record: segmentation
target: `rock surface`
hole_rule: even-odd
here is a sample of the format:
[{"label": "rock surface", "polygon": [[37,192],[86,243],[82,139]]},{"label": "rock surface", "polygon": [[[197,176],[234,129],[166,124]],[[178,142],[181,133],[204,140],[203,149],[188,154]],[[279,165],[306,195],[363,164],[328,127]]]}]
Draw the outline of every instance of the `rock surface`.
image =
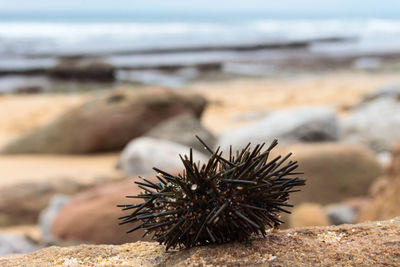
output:
[{"label": "rock surface", "polygon": [[230,244],[199,247],[180,251],[165,253],[165,247],[155,243],[139,242],[119,246],[105,245],[84,245],[73,247],[52,247],[44,249],[25,255],[14,255],[0,258],[0,266],[52,266],[56,265],[75,266],[105,265],[110,266],[394,266],[398,265],[400,254],[399,246],[400,240],[400,217],[388,221],[364,223],[357,225],[346,225],[338,226],[298,228],[270,233],[264,238],[254,238],[251,243],[245,244],[234,243]]},{"label": "rock surface", "polygon": [[[183,168],[183,164],[178,154],[185,155],[189,155],[190,151],[190,147],[189,147],[176,143],[170,141],[157,139],[149,137],[141,137],[133,140],[122,151],[118,166],[125,175],[134,175],[138,173],[149,173],[153,171],[152,168],[155,167],[166,171],[171,170],[182,169]],[[207,158],[205,155],[193,149],[193,158],[197,161],[206,162]]]},{"label": "rock surface", "polygon": [[378,180],[372,185],[370,194],[372,199],[369,204],[364,206],[361,210],[358,216],[358,221],[375,220],[379,220],[391,218],[400,215],[400,142],[392,149],[392,161],[388,171],[387,175]]},{"label": "rock surface", "polygon": [[[136,195],[142,191],[131,179],[112,185],[105,185],[94,188],[73,196],[56,217],[53,223],[51,231],[53,237],[61,241],[72,241],[93,243],[100,244],[120,244],[140,240],[144,232],[139,230],[127,235],[125,232],[136,226],[134,225],[122,226],[118,225],[118,217],[126,215],[126,211],[121,211],[121,209],[116,207],[117,204],[134,203],[139,203],[142,199],[128,199],[124,196],[131,195]],[[144,176],[150,180],[154,179],[156,173]]]},{"label": "rock surface", "polygon": [[299,161],[299,166],[298,171],[304,172],[307,179],[306,185],[299,192],[292,195],[289,202],[297,204],[303,202],[315,202],[321,204],[327,204],[339,202],[348,198],[366,195],[370,186],[383,172],[382,168],[371,151],[361,146],[357,145],[341,143],[331,143],[300,143],[279,148],[279,145],[276,152],[283,156],[290,152],[294,153],[290,159]]},{"label": "rock surface", "polygon": [[373,101],[363,103],[358,107],[348,116],[341,121],[341,134],[343,139],[347,141],[364,144],[368,146],[377,152],[389,151],[398,139],[400,135],[400,98],[381,97]]},{"label": "rock surface", "polygon": [[206,104],[206,100],[198,95],[179,94],[168,90],[160,90],[145,89],[141,90],[121,90],[113,91],[102,94],[88,102],[65,113],[51,123],[30,133],[11,143],[3,149],[2,153],[89,153],[110,151],[121,149],[132,139],[142,135],[163,120],[181,114],[190,113],[199,118]]},{"label": "rock surface", "polygon": [[264,119],[254,124],[237,129],[228,131],[222,134],[217,142],[225,151],[231,144],[234,149],[246,146],[250,142],[254,144],[266,142],[270,143],[273,139],[277,138],[281,144],[297,142],[307,142],[330,141],[334,141],[338,139],[339,131],[337,120],[334,111],[328,108],[322,107],[305,107],[273,112]]},{"label": "rock surface", "polygon": [[205,128],[202,125],[199,119],[190,114],[183,114],[185,115],[180,115],[167,120],[159,124],[147,133],[144,135],[151,137],[159,139],[167,140],[184,145],[190,147],[199,151],[203,151],[204,149],[203,145],[195,138],[195,135],[199,136],[205,143],[213,148],[216,142],[216,137]]}]

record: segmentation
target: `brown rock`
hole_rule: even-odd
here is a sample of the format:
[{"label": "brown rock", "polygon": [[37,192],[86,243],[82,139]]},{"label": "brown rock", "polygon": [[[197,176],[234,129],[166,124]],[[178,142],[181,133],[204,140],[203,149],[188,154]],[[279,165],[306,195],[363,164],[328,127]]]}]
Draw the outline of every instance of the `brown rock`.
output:
[{"label": "brown rock", "polygon": [[389,219],[400,215],[400,143],[393,148],[392,153],[392,161],[389,167],[387,175],[379,179],[371,186],[370,193],[372,199],[369,204],[364,206],[361,210],[358,217],[357,221],[361,222],[368,220],[374,220]]},{"label": "brown rock", "polygon": [[326,204],[338,202],[348,198],[366,195],[371,184],[375,179],[381,175],[383,171],[381,166],[376,159],[373,153],[367,149],[358,145],[339,143],[299,143],[297,144],[284,147],[276,150],[283,155],[293,151],[292,160],[296,160],[300,163],[298,170],[304,172],[303,176],[307,178],[306,186],[302,187],[300,192],[293,194],[289,202],[293,203],[310,202],[315,202],[321,204]]},{"label": "brown rock", "polygon": [[251,243],[245,244],[235,243],[200,247],[174,252],[165,253],[165,247],[155,243],[139,242],[117,246],[109,245],[84,245],[73,247],[50,247],[29,254],[7,256],[0,259],[0,266],[43,266],[66,265],[74,266],[79,265],[97,265],[104,264],[110,266],[397,266],[400,258],[400,251],[397,246],[400,242],[400,217],[389,221],[364,223],[357,225],[348,225],[321,227],[298,228],[270,233],[264,238],[254,238]]},{"label": "brown rock", "polygon": [[196,95],[186,95],[167,90],[158,90],[144,89],[142,90],[125,90],[109,92],[67,112],[51,123],[11,143],[3,149],[2,153],[84,153],[101,152],[121,149],[133,138],[140,136],[165,119],[181,114],[191,113],[199,118],[206,104],[204,97]]},{"label": "brown rock", "polygon": [[317,226],[326,226],[330,225],[329,218],[326,212],[322,206],[318,204],[314,203],[302,203],[294,208],[292,213],[289,217],[289,222],[291,227]]},{"label": "brown rock", "polygon": [[[121,208],[116,207],[117,204],[131,203],[140,203],[142,199],[126,199],[125,196],[130,195],[136,195],[142,191],[132,180],[128,180],[112,185],[106,185],[97,187],[81,193],[73,197],[62,209],[56,218],[52,226],[52,233],[54,237],[62,241],[81,241],[99,244],[119,244],[141,240],[150,240],[141,238],[144,232],[139,230],[129,234],[125,234],[129,230],[136,226],[132,224],[122,226],[118,225],[118,218],[127,215],[126,211],[121,211]],[[146,176],[152,180],[154,174]]]},{"label": "brown rock", "polygon": [[91,183],[83,183],[70,179],[56,179],[52,181],[18,184],[0,188],[0,226],[18,225],[27,224],[36,224],[40,213],[47,205],[52,196],[59,194],[71,195],[86,189],[97,183],[101,183],[105,181],[98,180]]}]

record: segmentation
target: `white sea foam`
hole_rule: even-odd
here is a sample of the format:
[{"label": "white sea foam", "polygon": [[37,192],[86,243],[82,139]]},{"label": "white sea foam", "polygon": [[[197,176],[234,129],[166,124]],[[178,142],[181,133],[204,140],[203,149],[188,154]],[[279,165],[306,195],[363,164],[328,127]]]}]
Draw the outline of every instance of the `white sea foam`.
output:
[{"label": "white sea foam", "polygon": [[[163,23],[139,22],[99,23],[88,22],[72,23],[22,22],[0,22],[0,55],[12,54],[57,53],[80,51],[117,51],[123,49],[146,48],[155,48],[195,46],[244,43],[257,43],[281,40],[301,40],[313,38],[338,37],[357,37],[364,50],[367,46],[369,50],[390,48],[399,44],[400,36],[400,20],[391,19],[357,19],[283,20],[262,20],[246,21],[242,23],[214,22],[169,22]],[[312,48],[317,50],[323,47],[317,45]]]}]

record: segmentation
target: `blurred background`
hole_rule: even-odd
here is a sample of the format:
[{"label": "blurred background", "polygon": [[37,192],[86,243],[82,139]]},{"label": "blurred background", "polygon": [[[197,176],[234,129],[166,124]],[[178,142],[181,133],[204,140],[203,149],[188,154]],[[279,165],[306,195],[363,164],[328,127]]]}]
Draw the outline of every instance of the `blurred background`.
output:
[{"label": "blurred background", "polygon": [[85,0],[56,1],[0,0],[0,254],[25,253],[45,246],[84,243],[117,244],[139,240],[142,233],[126,235],[125,231],[134,226],[119,227],[117,217],[124,215],[115,205],[130,202],[123,197],[139,193],[133,182],[139,174],[154,180],[153,166],[175,173],[183,169],[177,154],[188,153],[190,147],[195,149],[195,157],[204,162],[209,155],[193,136],[197,134],[212,147],[232,147],[239,149],[249,142],[258,143],[280,139],[276,154],[293,152],[308,180],[307,186],[290,200],[297,205],[282,227],[326,225],[388,219],[400,215],[400,5],[396,0],[371,1],[367,0],[227,1],[187,1]]}]

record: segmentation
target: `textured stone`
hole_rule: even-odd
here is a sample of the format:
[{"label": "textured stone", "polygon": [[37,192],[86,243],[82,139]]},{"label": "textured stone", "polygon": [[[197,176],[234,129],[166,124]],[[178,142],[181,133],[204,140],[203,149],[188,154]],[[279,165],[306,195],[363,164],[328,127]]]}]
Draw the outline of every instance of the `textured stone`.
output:
[{"label": "textured stone", "polygon": [[118,246],[108,245],[84,245],[73,247],[52,247],[28,254],[19,256],[7,256],[0,259],[0,266],[48,266],[61,265],[78,266],[82,265],[135,266],[235,266],[348,266],[397,266],[400,258],[400,217],[388,221],[364,223],[357,225],[344,225],[338,226],[298,228],[270,233],[264,238],[254,238],[250,243],[244,244],[237,243],[199,247],[175,252],[165,252],[165,247],[156,243],[142,242],[131,243]]}]

